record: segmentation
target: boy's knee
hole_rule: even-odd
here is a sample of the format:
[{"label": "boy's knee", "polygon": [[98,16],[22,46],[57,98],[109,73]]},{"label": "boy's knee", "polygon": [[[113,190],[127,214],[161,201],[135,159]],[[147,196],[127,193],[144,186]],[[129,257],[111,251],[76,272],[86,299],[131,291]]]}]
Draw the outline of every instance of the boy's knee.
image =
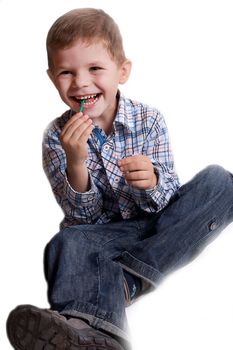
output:
[{"label": "boy's knee", "polygon": [[221,166],[219,165],[215,165],[215,164],[213,165],[209,165],[206,169],[209,174],[215,178],[229,177],[230,173],[225,169]]},{"label": "boy's knee", "polygon": [[65,247],[73,249],[77,246],[81,246],[82,245],[81,241],[84,239],[82,231],[78,229],[80,228],[74,229],[73,227],[69,227],[62,230],[55,235],[50,241],[47,245],[47,249],[51,247],[59,249],[63,248],[64,249]]},{"label": "boy's knee", "polygon": [[101,250],[101,246],[97,244],[93,241],[88,238],[86,234],[85,229],[82,224],[79,226],[75,226],[64,229],[55,235],[47,245],[45,249],[45,254],[59,255],[61,254],[71,256],[81,256],[99,252]]},{"label": "boy's knee", "polygon": [[201,173],[203,177],[203,178],[208,185],[215,187],[215,188],[219,186],[222,188],[222,187],[230,185],[231,187],[233,184],[233,178],[231,174],[225,169],[221,166],[217,165],[210,165],[204,169]]},{"label": "boy's knee", "polygon": [[212,165],[207,166],[204,170],[211,175],[216,175],[214,176],[224,174],[227,172],[222,166],[216,164],[212,164]]}]

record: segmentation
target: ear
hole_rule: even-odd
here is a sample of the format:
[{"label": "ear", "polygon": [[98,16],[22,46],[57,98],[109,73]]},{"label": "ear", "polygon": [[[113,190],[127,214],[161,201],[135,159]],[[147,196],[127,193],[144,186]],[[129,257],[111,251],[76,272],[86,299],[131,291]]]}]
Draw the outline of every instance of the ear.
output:
[{"label": "ear", "polygon": [[130,75],[132,64],[130,60],[126,59],[122,64],[120,67],[120,75],[119,82],[120,84],[124,84],[128,79]]},{"label": "ear", "polygon": [[49,69],[47,69],[47,73],[50,79],[53,83],[56,87],[54,76],[53,73],[50,69]]}]

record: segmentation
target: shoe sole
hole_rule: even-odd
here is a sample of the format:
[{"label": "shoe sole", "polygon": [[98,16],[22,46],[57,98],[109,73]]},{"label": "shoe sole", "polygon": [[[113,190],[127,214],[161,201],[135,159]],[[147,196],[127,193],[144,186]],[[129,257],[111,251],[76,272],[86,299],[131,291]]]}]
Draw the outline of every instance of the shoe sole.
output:
[{"label": "shoe sole", "polygon": [[123,348],[113,344],[114,340],[106,337],[99,332],[98,331],[96,336],[92,335],[85,336],[78,333],[78,330],[68,325],[66,321],[62,320],[60,316],[48,310],[40,309],[30,305],[23,306],[20,306],[11,312],[7,321],[7,334],[11,344],[15,350],[119,350]]}]

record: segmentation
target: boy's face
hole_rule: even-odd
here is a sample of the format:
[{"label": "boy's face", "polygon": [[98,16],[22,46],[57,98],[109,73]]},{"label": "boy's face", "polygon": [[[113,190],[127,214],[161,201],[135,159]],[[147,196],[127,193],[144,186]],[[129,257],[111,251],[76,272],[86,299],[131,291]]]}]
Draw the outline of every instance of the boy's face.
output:
[{"label": "boy's face", "polygon": [[105,120],[109,120],[114,117],[116,110],[117,102],[116,97],[119,83],[124,84],[127,80],[130,72],[131,64],[128,60],[119,66],[111,57],[108,52],[103,43],[99,42],[88,45],[80,41],[76,41],[69,48],[63,49],[58,49],[52,52],[53,69],[48,71],[49,76],[55,85],[63,101],[73,110],[78,112],[83,98],[85,99],[84,109],[84,113],[89,115],[92,118],[99,118]]}]

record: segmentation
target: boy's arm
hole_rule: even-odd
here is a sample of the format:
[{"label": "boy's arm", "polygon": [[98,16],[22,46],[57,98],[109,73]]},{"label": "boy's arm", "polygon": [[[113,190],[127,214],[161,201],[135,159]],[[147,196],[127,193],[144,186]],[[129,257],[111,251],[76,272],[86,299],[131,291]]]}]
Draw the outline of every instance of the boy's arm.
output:
[{"label": "boy's arm", "polygon": [[75,167],[68,168],[68,160],[64,149],[61,143],[61,129],[55,122],[47,131],[44,136],[43,143],[43,167],[46,174],[51,185],[53,192],[58,203],[62,209],[65,215],[66,221],[73,225],[78,224],[87,224],[93,223],[100,217],[102,210],[102,197],[94,183],[86,167],[85,162],[81,162],[78,166],[80,166],[78,177],[77,175]]},{"label": "boy's arm", "polygon": [[131,192],[137,205],[142,209],[148,212],[153,212],[158,211],[165,207],[180,185],[179,180],[174,168],[174,163],[169,140],[168,131],[164,120],[161,114],[158,114],[155,122],[145,140],[142,151],[142,154],[126,158],[120,161],[119,165],[123,175],[131,188]]}]

